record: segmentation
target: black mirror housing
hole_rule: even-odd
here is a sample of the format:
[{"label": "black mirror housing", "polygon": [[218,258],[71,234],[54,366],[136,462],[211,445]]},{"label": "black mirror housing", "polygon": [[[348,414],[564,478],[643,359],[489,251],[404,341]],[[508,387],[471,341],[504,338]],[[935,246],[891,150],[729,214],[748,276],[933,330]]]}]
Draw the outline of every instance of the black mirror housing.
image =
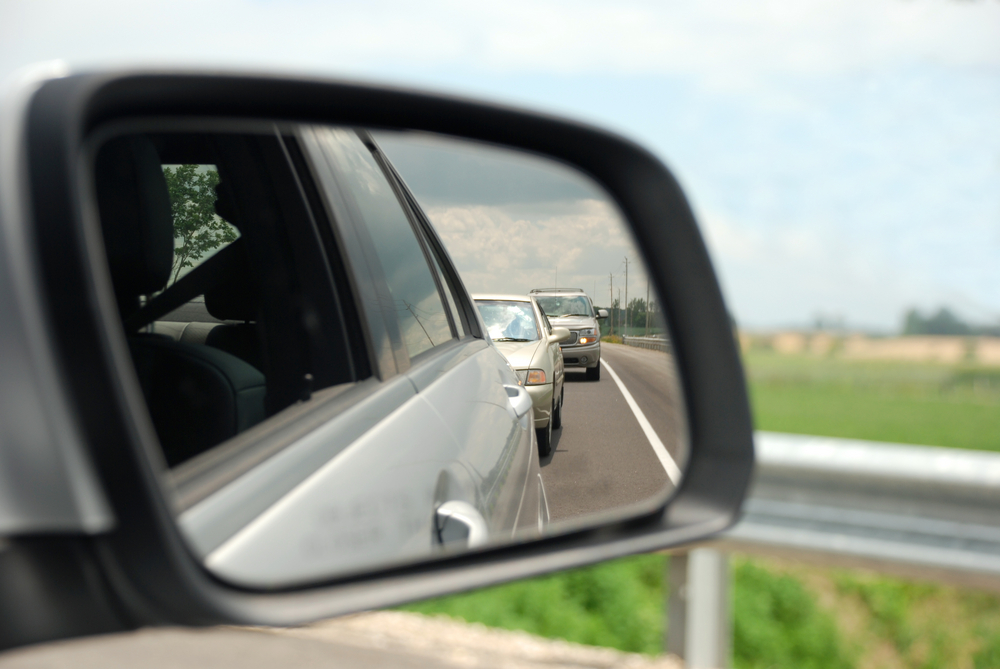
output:
[{"label": "black mirror housing", "polygon": [[[0,647],[154,624],[242,624],[285,625],[452,592],[698,540],[723,530],[736,521],[753,469],[752,423],[740,359],[723,299],[705,245],[683,191],[664,164],[642,147],[601,129],[540,114],[447,96],[351,83],[263,76],[175,73],[109,72],[47,80],[23,96],[18,153],[5,155],[0,174],[4,193],[25,192],[27,202],[4,205],[0,252],[12,255],[11,230],[25,238],[38,270],[15,278],[40,297],[41,312],[33,315],[16,306],[5,328],[45,326],[40,356],[23,356],[55,371],[59,389],[38,410],[72,417],[62,444],[48,446],[72,450],[103,514],[101,522],[34,523],[26,511],[0,567],[0,618],[49,621],[0,631]],[[523,544],[336,579],[313,587],[254,592],[218,581],[195,560],[184,542],[162,488],[147,428],[132,417],[139,390],[127,382],[128,351],[112,315],[115,307],[100,242],[100,229],[80,170],[94,132],[107,124],[157,118],[198,119],[230,124],[260,119],[427,131],[519,149],[561,161],[589,175],[616,200],[644,254],[669,327],[686,403],[692,450],[682,484],[670,501],[628,520]],[[27,573],[40,588],[32,602],[14,595]],[[0,303],[16,304],[10,289],[0,284]],[[10,442],[4,448],[28,448],[27,443]]]}]

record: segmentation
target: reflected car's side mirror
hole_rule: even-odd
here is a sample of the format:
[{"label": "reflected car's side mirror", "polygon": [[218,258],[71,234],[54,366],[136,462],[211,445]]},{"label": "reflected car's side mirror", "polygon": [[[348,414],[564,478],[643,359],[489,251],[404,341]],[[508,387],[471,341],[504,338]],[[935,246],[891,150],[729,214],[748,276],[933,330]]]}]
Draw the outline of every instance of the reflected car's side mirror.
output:
[{"label": "reflected car's side mirror", "polygon": [[[29,82],[5,103],[0,182],[0,425],[13,426],[0,441],[0,480],[8,483],[0,509],[4,560],[0,560],[0,621],[0,648],[150,625],[293,625],[701,540],[735,523],[753,471],[753,430],[742,367],[719,286],[692,211],[677,181],[657,158],[631,141],[588,125],[490,104],[384,87],[297,78],[192,73],[100,72]],[[619,420],[631,421],[647,462],[670,484],[628,506],[547,527],[550,511],[540,490],[539,455],[563,420],[563,390],[533,356],[540,347],[518,330],[492,340],[455,265],[400,174],[365,127],[410,136],[443,136],[472,145],[529,157],[586,178],[581,198],[598,189],[633,240],[667,325],[671,353],[655,360],[679,382],[674,403],[639,397]],[[228,245],[196,267],[170,265],[175,243],[166,177],[202,188],[181,209],[205,213],[203,224]],[[617,392],[626,369],[612,358],[636,352],[594,342],[564,358],[588,392]],[[465,436],[478,436],[468,419],[474,411],[507,458],[469,466],[440,455]],[[676,462],[648,429],[669,423],[685,454]],[[168,315],[188,308],[206,312],[198,328],[173,326]],[[512,512],[502,519],[458,503],[469,499]],[[585,329],[585,301],[562,322]],[[503,480],[529,482],[510,505]],[[229,413],[227,422],[204,410],[203,395]],[[559,299],[583,291],[554,288],[537,299]],[[530,446],[512,456],[510,434]],[[474,159],[453,165],[462,182]],[[523,279],[521,292],[545,275]],[[497,296],[527,305],[527,296]],[[205,439],[194,451],[189,433]],[[374,550],[391,539],[394,552]]]},{"label": "reflected car's side mirror", "polygon": [[605,309],[598,309],[597,314],[597,318],[600,319],[604,319],[608,318],[608,311]]},{"label": "reflected car's side mirror", "polygon": [[572,336],[571,332],[567,328],[561,327],[554,327],[548,337],[549,343],[561,343],[569,340]]}]

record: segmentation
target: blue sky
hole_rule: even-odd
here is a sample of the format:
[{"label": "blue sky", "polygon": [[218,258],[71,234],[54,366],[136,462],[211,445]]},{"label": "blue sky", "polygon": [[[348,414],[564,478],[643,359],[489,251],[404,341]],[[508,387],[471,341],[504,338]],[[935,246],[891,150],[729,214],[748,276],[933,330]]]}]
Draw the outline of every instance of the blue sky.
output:
[{"label": "blue sky", "polygon": [[739,322],[755,328],[806,324],[819,314],[845,319],[848,325],[886,331],[897,328],[903,311],[911,306],[929,309],[947,303],[978,322],[1000,320],[1000,2],[989,0],[763,0],[759,2],[510,2],[493,4],[435,1],[416,6],[394,0],[365,3],[206,1],[72,3],[44,1],[14,4],[0,0],[0,75],[38,60],[62,58],[73,67],[112,63],[193,63],[309,72],[431,87],[553,111],[605,125],[647,145],[676,171],[702,223],[731,308]]}]

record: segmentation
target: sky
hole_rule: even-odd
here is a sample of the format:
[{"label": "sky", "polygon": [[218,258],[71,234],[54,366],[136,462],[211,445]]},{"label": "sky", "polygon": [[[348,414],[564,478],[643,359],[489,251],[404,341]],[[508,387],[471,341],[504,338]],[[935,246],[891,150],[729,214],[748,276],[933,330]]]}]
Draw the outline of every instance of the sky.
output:
[{"label": "sky", "polygon": [[673,170],[686,191],[704,232],[731,311],[742,326],[752,328],[807,326],[819,317],[874,331],[896,331],[905,309],[949,306],[976,323],[1000,321],[1000,31],[1000,0],[855,0],[667,1],[462,3],[453,1],[337,3],[314,0],[174,0],[79,2],[0,0],[0,77],[40,60],[63,59],[72,70],[102,65],[171,64],[306,73],[435,89],[552,112],[611,128],[648,147]]},{"label": "sky", "polygon": [[[432,222],[470,293],[524,295],[534,288],[564,287],[584,289],[598,306],[629,303],[635,298],[646,300],[646,274],[642,259],[624,219],[613,199],[592,179],[566,165],[534,155],[475,142],[420,133],[375,132],[375,138]],[[626,258],[629,262],[628,283],[625,278]]]}]

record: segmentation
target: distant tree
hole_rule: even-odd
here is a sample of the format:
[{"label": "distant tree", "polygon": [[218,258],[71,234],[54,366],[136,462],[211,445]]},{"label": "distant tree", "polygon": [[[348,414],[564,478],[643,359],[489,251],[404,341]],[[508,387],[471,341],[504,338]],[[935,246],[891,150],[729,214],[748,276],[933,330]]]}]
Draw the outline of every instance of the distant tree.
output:
[{"label": "distant tree", "polygon": [[234,228],[215,214],[216,187],[219,182],[218,171],[198,171],[198,165],[189,164],[171,168],[163,168],[171,202],[175,241],[174,260],[171,273],[172,281],[176,281],[184,268],[193,266],[207,254],[237,239],[238,234]]},{"label": "distant tree", "polygon": [[948,308],[942,307],[933,315],[925,317],[916,309],[909,309],[904,318],[903,335],[965,335],[974,334],[977,330],[961,320]]},{"label": "distant tree", "polygon": [[924,321],[923,317],[917,309],[911,308],[904,315],[902,331],[902,335],[911,335],[924,334]]},{"label": "distant tree", "polygon": [[620,298],[615,298],[612,302],[610,309],[611,322],[610,324],[613,333],[615,327],[620,327],[622,323],[622,316],[620,306]]},{"label": "distant tree", "polygon": [[819,313],[814,317],[813,324],[813,329],[818,331],[841,330],[845,330],[845,324],[843,316],[839,315],[830,315]]},{"label": "distant tree", "polygon": [[645,299],[641,298],[634,298],[629,302],[628,309],[628,313],[627,322],[634,327],[645,327],[646,313],[647,309]]}]

